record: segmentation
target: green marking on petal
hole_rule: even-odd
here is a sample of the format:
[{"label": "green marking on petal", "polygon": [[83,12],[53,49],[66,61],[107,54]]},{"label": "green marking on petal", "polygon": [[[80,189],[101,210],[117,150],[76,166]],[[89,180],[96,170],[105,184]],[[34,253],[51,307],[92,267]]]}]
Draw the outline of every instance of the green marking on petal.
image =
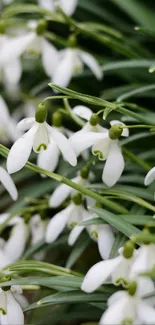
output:
[{"label": "green marking on petal", "polygon": [[72,229],[79,224],[75,221],[73,221],[73,222],[69,224],[69,228]]},{"label": "green marking on petal", "polygon": [[128,282],[123,278],[120,278],[116,280],[114,284],[118,286],[121,285],[124,287],[127,287],[128,286]]},{"label": "green marking on petal", "polygon": [[7,313],[7,312],[4,308],[0,307],[0,312],[4,315],[8,314]]},{"label": "green marking on petal", "polygon": [[129,318],[126,318],[126,320],[125,318],[121,324],[122,325],[132,325],[133,324],[133,320]]},{"label": "green marking on petal", "polygon": [[38,148],[36,150],[37,152],[41,152],[42,150],[46,150],[47,149],[47,145],[45,144],[40,144]]},{"label": "green marking on petal", "polygon": [[93,155],[97,156],[99,160],[104,160],[104,157],[101,151],[97,150],[95,150],[94,152],[93,150]]},{"label": "green marking on petal", "polygon": [[90,234],[90,236],[94,239],[98,239],[98,235],[97,231],[93,230]]}]

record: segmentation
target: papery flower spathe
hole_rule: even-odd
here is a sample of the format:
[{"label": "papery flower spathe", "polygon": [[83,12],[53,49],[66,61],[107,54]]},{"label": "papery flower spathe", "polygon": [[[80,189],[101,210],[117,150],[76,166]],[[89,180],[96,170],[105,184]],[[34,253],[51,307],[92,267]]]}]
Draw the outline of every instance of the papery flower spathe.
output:
[{"label": "papery flower spathe", "polygon": [[13,173],[23,168],[27,161],[30,155],[32,148],[37,154],[42,150],[46,150],[51,142],[55,142],[57,146],[60,150],[65,158],[72,166],[76,166],[77,160],[75,154],[67,138],[54,128],[49,126],[46,121],[40,123],[35,120],[35,118],[27,118],[19,122],[18,126],[22,131],[29,129],[24,135],[15,142],[10,151],[8,156],[7,163],[7,168],[9,173]]},{"label": "papery flower spathe", "polygon": [[14,201],[16,201],[18,197],[18,193],[15,185],[11,177],[4,168],[0,167],[0,181],[5,188],[8,192]]},{"label": "papery flower spathe", "polygon": [[56,68],[51,74],[52,82],[62,87],[67,87],[71,80],[74,75],[79,72],[83,71],[84,65],[84,64],[89,67],[89,68],[98,80],[102,80],[103,74],[101,68],[96,59],[90,54],[86,52],[76,48],[68,48],[61,51],[60,50],[59,57],[59,63]]},{"label": "papery flower spathe", "polygon": [[14,296],[13,292],[12,294],[12,289],[11,289],[7,291],[3,291],[0,287],[0,324],[3,325],[24,325],[24,315],[21,307],[19,303]]},{"label": "papery flower spathe", "polygon": [[[89,147],[93,145],[92,150],[93,154],[98,156],[98,158],[102,161],[106,160],[105,165],[103,170],[102,179],[105,184],[109,187],[112,187],[117,182],[121,175],[124,169],[124,160],[119,143],[119,139],[112,139],[109,134],[109,130],[108,130],[97,125],[99,124],[92,125],[90,130],[90,122],[88,122],[81,131],[76,132],[75,134],[70,137],[71,144],[74,149],[77,156],[84,150]],[[117,121],[111,121],[110,124],[112,127],[116,125],[120,125],[124,126],[123,122]],[[121,135],[127,137],[129,133],[128,129],[124,128],[122,131]],[[85,141],[81,141],[84,137]],[[86,126],[86,132],[85,128]]]},{"label": "papery flower spathe", "polygon": [[74,12],[76,8],[78,0],[59,0],[55,2],[55,0],[40,0],[38,1],[40,6],[41,7],[48,10],[53,11],[55,10],[55,3],[58,3],[61,7],[64,12],[68,15],[72,15]]}]

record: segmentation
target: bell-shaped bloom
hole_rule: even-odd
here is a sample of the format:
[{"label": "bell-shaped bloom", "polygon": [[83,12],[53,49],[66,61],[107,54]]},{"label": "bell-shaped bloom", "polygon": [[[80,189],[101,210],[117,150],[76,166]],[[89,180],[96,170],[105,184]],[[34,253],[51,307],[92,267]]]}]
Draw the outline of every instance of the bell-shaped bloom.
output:
[{"label": "bell-shaped bloom", "polygon": [[[127,283],[129,280],[129,278],[131,266],[133,262],[134,256],[133,256],[129,258],[125,258],[121,252],[118,257],[97,263],[93,266],[90,269],[85,276],[81,287],[82,290],[89,293],[94,291],[104,283],[107,279],[111,278],[112,282],[116,285],[120,284],[121,283]],[[120,249],[119,252],[121,251]]]},{"label": "bell-shaped bloom", "polygon": [[146,186],[150,185],[155,179],[155,167],[153,167],[147,174],[145,178],[144,183]]},{"label": "bell-shaped bloom", "polygon": [[62,10],[68,15],[72,15],[74,12],[76,8],[78,0],[59,0],[56,2],[54,1],[56,0],[38,0],[40,7],[41,7],[48,10],[53,11],[55,10],[55,3],[57,3],[61,6]]},{"label": "bell-shaped bloom", "polygon": [[60,52],[59,59],[59,63],[56,68],[54,72],[51,74],[52,82],[62,87],[67,87],[71,80],[74,75],[79,72],[83,71],[84,65],[84,64],[89,67],[89,68],[98,80],[102,80],[103,74],[101,68],[96,59],[90,54],[76,48],[70,48],[63,50]]},{"label": "bell-shaped bloom", "polygon": [[155,265],[155,245],[153,244],[150,244],[146,245],[142,245],[137,251],[137,253],[134,261],[131,268],[131,277],[134,276],[136,276],[144,272],[147,272],[152,270],[152,269]]},{"label": "bell-shaped bloom", "polygon": [[[53,208],[55,208],[62,204],[67,198],[77,192],[71,187],[67,185],[63,184],[60,184],[52,194],[49,199],[49,206]],[[74,178],[70,180],[75,183],[83,186],[88,184],[88,180],[83,178],[79,175]]]},{"label": "bell-shaped bloom", "polygon": [[[117,182],[121,175],[124,169],[124,160],[118,140],[114,140],[109,137],[109,131],[101,127],[97,129],[98,125],[95,125],[94,130],[91,125],[91,131],[90,130],[89,121],[86,125],[86,133],[83,129],[77,132],[70,137],[70,141],[73,148],[77,156],[84,150],[92,145],[92,150],[93,154],[98,156],[98,158],[102,161],[106,160],[105,165],[103,170],[102,179],[105,184],[109,187],[112,187]],[[128,129],[124,129],[121,135],[127,137],[129,134]],[[110,121],[111,126],[118,124],[125,125],[121,122],[117,121]],[[84,137],[85,141],[82,140]]]},{"label": "bell-shaped bloom", "polygon": [[15,185],[11,177],[4,168],[0,167],[0,181],[5,188],[8,192],[14,201],[16,201],[18,197],[18,193]]},{"label": "bell-shaped bloom", "polygon": [[28,237],[28,227],[21,218],[20,221],[16,224],[13,227],[9,238],[6,242],[4,246],[3,250],[7,257],[13,262],[19,259],[23,255],[26,245]]},{"label": "bell-shaped bloom", "polygon": [[[108,303],[108,307],[107,309],[102,316],[99,323],[101,325],[109,325],[114,324],[112,325],[131,324],[139,325],[144,324],[150,324],[150,325],[155,323],[155,311],[154,307],[150,305],[147,301],[142,299],[140,295],[140,292],[136,291],[135,295],[130,295],[128,292],[124,291],[119,291],[115,293],[109,298]],[[151,280],[149,279],[144,279],[143,284],[143,289],[144,287],[143,294],[144,294],[148,284]],[[151,288],[154,292],[154,287],[152,282]],[[147,290],[147,294],[152,292]]]},{"label": "bell-shaped bloom", "polygon": [[0,290],[0,321],[1,325],[24,325],[24,315],[22,309],[20,305],[15,298],[11,290],[5,291],[4,292],[1,288]]},{"label": "bell-shaped bloom", "polygon": [[34,118],[27,118],[19,122],[18,127],[22,130],[30,129],[24,135],[15,142],[10,151],[8,156],[7,163],[7,167],[9,174],[14,173],[18,171],[23,168],[27,161],[30,155],[32,148],[37,154],[42,150],[46,150],[51,142],[55,142],[62,153],[64,157],[72,166],[76,166],[77,160],[74,151],[69,141],[65,136],[55,129],[49,126],[46,122],[40,123],[36,122]]},{"label": "bell-shaped bloom", "polygon": [[[33,215],[29,223],[31,235],[31,246],[35,245],[36,244],[42,240],[44,239],[45,235],[46,228],[47,226],[47,222],[42,220],[39,214]],[[34,255],[34,257],[38,260],[42,260],[44,257],[44,252],[39,252]]]},{"label": "bell-shaped bloom", "polygon": [[47,243],[51,243],[54,242],[63,231],[65,228],[67,226],[71,228],[77,224],[85,218],[86,218],[86,209],[80,204],[81,205],[77,205],[72,202],[72,203],[67,206],[68,207],[64,209],[56,214],[50,221],[48,225],[46,230],[45,239]]},{"label": "bell-shaped bloom", "polygon": [[9,110],[6,103],[2,97],[1,95],[0,98],[0,110],[1,114],[0,123],[0,138],[1,142],[7,143],[8,142],[11,140],[13,142],[22,134],[16,128],[16,123],[17,125],[15,118],[10,116]]}]

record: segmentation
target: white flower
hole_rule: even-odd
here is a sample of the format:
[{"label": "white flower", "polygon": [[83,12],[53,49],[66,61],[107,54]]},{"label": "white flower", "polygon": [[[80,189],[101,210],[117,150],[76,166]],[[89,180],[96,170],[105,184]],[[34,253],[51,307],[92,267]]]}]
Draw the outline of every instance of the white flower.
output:
[{"label": "white flower", "polygon": [[30,129],[24,135],[15,142],[10,151],[8,156],[7,163],[7,168],[9,173],[13,173],[23,168],[27,161],[30,155],[32,148],[37,153],[42,150],[46,150],[50,143],[55,142],[65,158],[72,166],[75,166],[77,162],[75,154],[67,138],[55,129],[49,126],[46,122],[40,123],[36,122],[34,118],[27,118],[19,122],[18,126],[22,130]]},{"label": "white flower", "polygon": [[48,10],[52,11],[55,10],[55,3],[59,3],[63,11],[68,15],[72,15],[74,12],[76,8],[77,4],[77,1],[79,0],[56,0],[58,1],[52,0],[38,0],[39,2],[40,7],[41,7]]},{"label": "white flower", "polygon": [[12,117],[11,117],[6,103],[2,97],[1,95],[0,97],[0,110],[1,114],[0,123],[0,138],[3,143],[8,142],[10,139],[13,143],[21,134],[16,128],[16,120]]},{"label": "white flower", "polygon": [[151,325],[155,323],[155,311],[154,307],[150,305],[147,301],[142,299],[141,296],[145,294],[152,293],[154,290],[154,286],[153,282],[149,279],[141,279],[142,285],[139,291],[139,283],[135,295],[131,295],[125,291],[119,291],[115,293],[109,298],[108,303],[108,309],[104,313],[101,318],[99,324],[102,325],[109,325],[114,324],[112,325],[133,324],[138,325],[147,324]]},{"label": "white flower", "polygon": [[81,288],[84,291],[89,293],[94,291],[101,285],[110,277],[111,278],[113,283],[115,284],[124,283],[128,282],[129,278],[130,269],[133,262],[134,257],[126,258],[122,254],[118,256],[118,257],[97,263],[93,266],[89,270],[84,278]]},{"label": "white flower", "polygon": [[15,298],[11,290],[5,291],[4,292],[1,288],[0,290],[0,324],[3,325],[24,325],[24,315],[22,309],[20,305]]},{"label": "white flower", "polygon": [[[49,202],[49,206],[53,208],[55,208],[62,204],[67,198],[68,197],[72,195],[77,191],[73,189],[73,188],[67,185],[63,184],[60,184],[52,194],[50,197]],[[88,184],[88,180],[83,178],[79,175],[74,178],[70,180],[75,183],[83,186]]]},{"label": "white flower", "polygon": [[[46,228],[47,226],[47,222],[42,220],[39,214],[33,215],[29,223],[30,227],[31,235],[31,247],[39,242],[44,239],[45,235]],[[44,252],[40,252],[36,254],[35,255],[34,257],[39,260],[42,260],[44,257]]]},{"label": "white flower", "polygon": [[132,276],[136,276],[139,274],[144,272],[151,271],[152,269],[155,265],[155,244],[149,244],[147,245],[142,245],[137,251],[137,253],[134,261],[131,268],[131,278]]},{"label": "white flower", "polygon": [[72,227],[79,223],[79,222],[83,220],[83,216],[85,218],[87,217],[86,212],[87,212],[81,204],[79,205],[77,205],[72,202],[72,203],[68,205],[68,207],[61,211],[56,214],[50,221],[47,227],[46,232],[45,239],[47,243],[51,243],[55,241],[62,232],[67,225],[69,226],[67,227]]},{"label": "white flower", "polygon": [[144,183],[146,186],[150,185],[155,179],[155,167],[153,167],[147,174],[145,178]]},{"label": "white flower", "polygon": [[70,48],[63,50],[60,52],[59,63],[56,68],[54,72],[51,73],[52,82],[62,87],[67,87],[73,75],[74,75],[78,72],[81,72],[85,63],[90,69],[97,79],[100,80],[102,79],[103,75],[101,68],[95,58],[90,54],[76,48]]},{"label": "white flower", "polygon": [[[87,130],[83,129],[77,132],[70,137],[71,144],[75,151],[77,156],[84,150],[89,147],[93,145],[92,150],[93,154],[98,156],[99,159],[103,161],[106,160],[102,176],[103,181],[107,186],[112,187],[117,182],[121,175],[123,171],[124,167],[124,160],[119,143],[118,139],[112,140],[109,136],[109,131],[103,128],[98,125],[92,126],[90,131],[90,124],[89,122],[83,127]],[[125,125],[121,122],[117,121],[110,121],[111,126],[118,124]],[[123,129],[122,136],[128,136],[128,129]],[[85,141],[82,140],[84,137]]]},{"label": "white flower", "polygon": [[12,179],[5,169],[1,167],[0,168],[0,181],[8,192],[12,198],[13,200],[17,200],[18,196],[18,193],[15,185]]}]

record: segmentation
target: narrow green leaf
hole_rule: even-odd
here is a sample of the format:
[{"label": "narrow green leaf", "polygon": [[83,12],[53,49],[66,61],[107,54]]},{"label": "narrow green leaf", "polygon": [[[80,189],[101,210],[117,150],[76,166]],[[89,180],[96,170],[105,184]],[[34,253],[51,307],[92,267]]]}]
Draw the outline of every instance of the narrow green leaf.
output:
[{"label": "narrow green leaf", "polygon": [[84,236],[80,236],[79,240],[77,241],[72,250],[70,254],[66,263],[66,268],[70,269],[76,262],[80,257],[85,250],[86,250],[89,245],[91,241],[90,237],[84,233],[85,234],[81,234]]}]

